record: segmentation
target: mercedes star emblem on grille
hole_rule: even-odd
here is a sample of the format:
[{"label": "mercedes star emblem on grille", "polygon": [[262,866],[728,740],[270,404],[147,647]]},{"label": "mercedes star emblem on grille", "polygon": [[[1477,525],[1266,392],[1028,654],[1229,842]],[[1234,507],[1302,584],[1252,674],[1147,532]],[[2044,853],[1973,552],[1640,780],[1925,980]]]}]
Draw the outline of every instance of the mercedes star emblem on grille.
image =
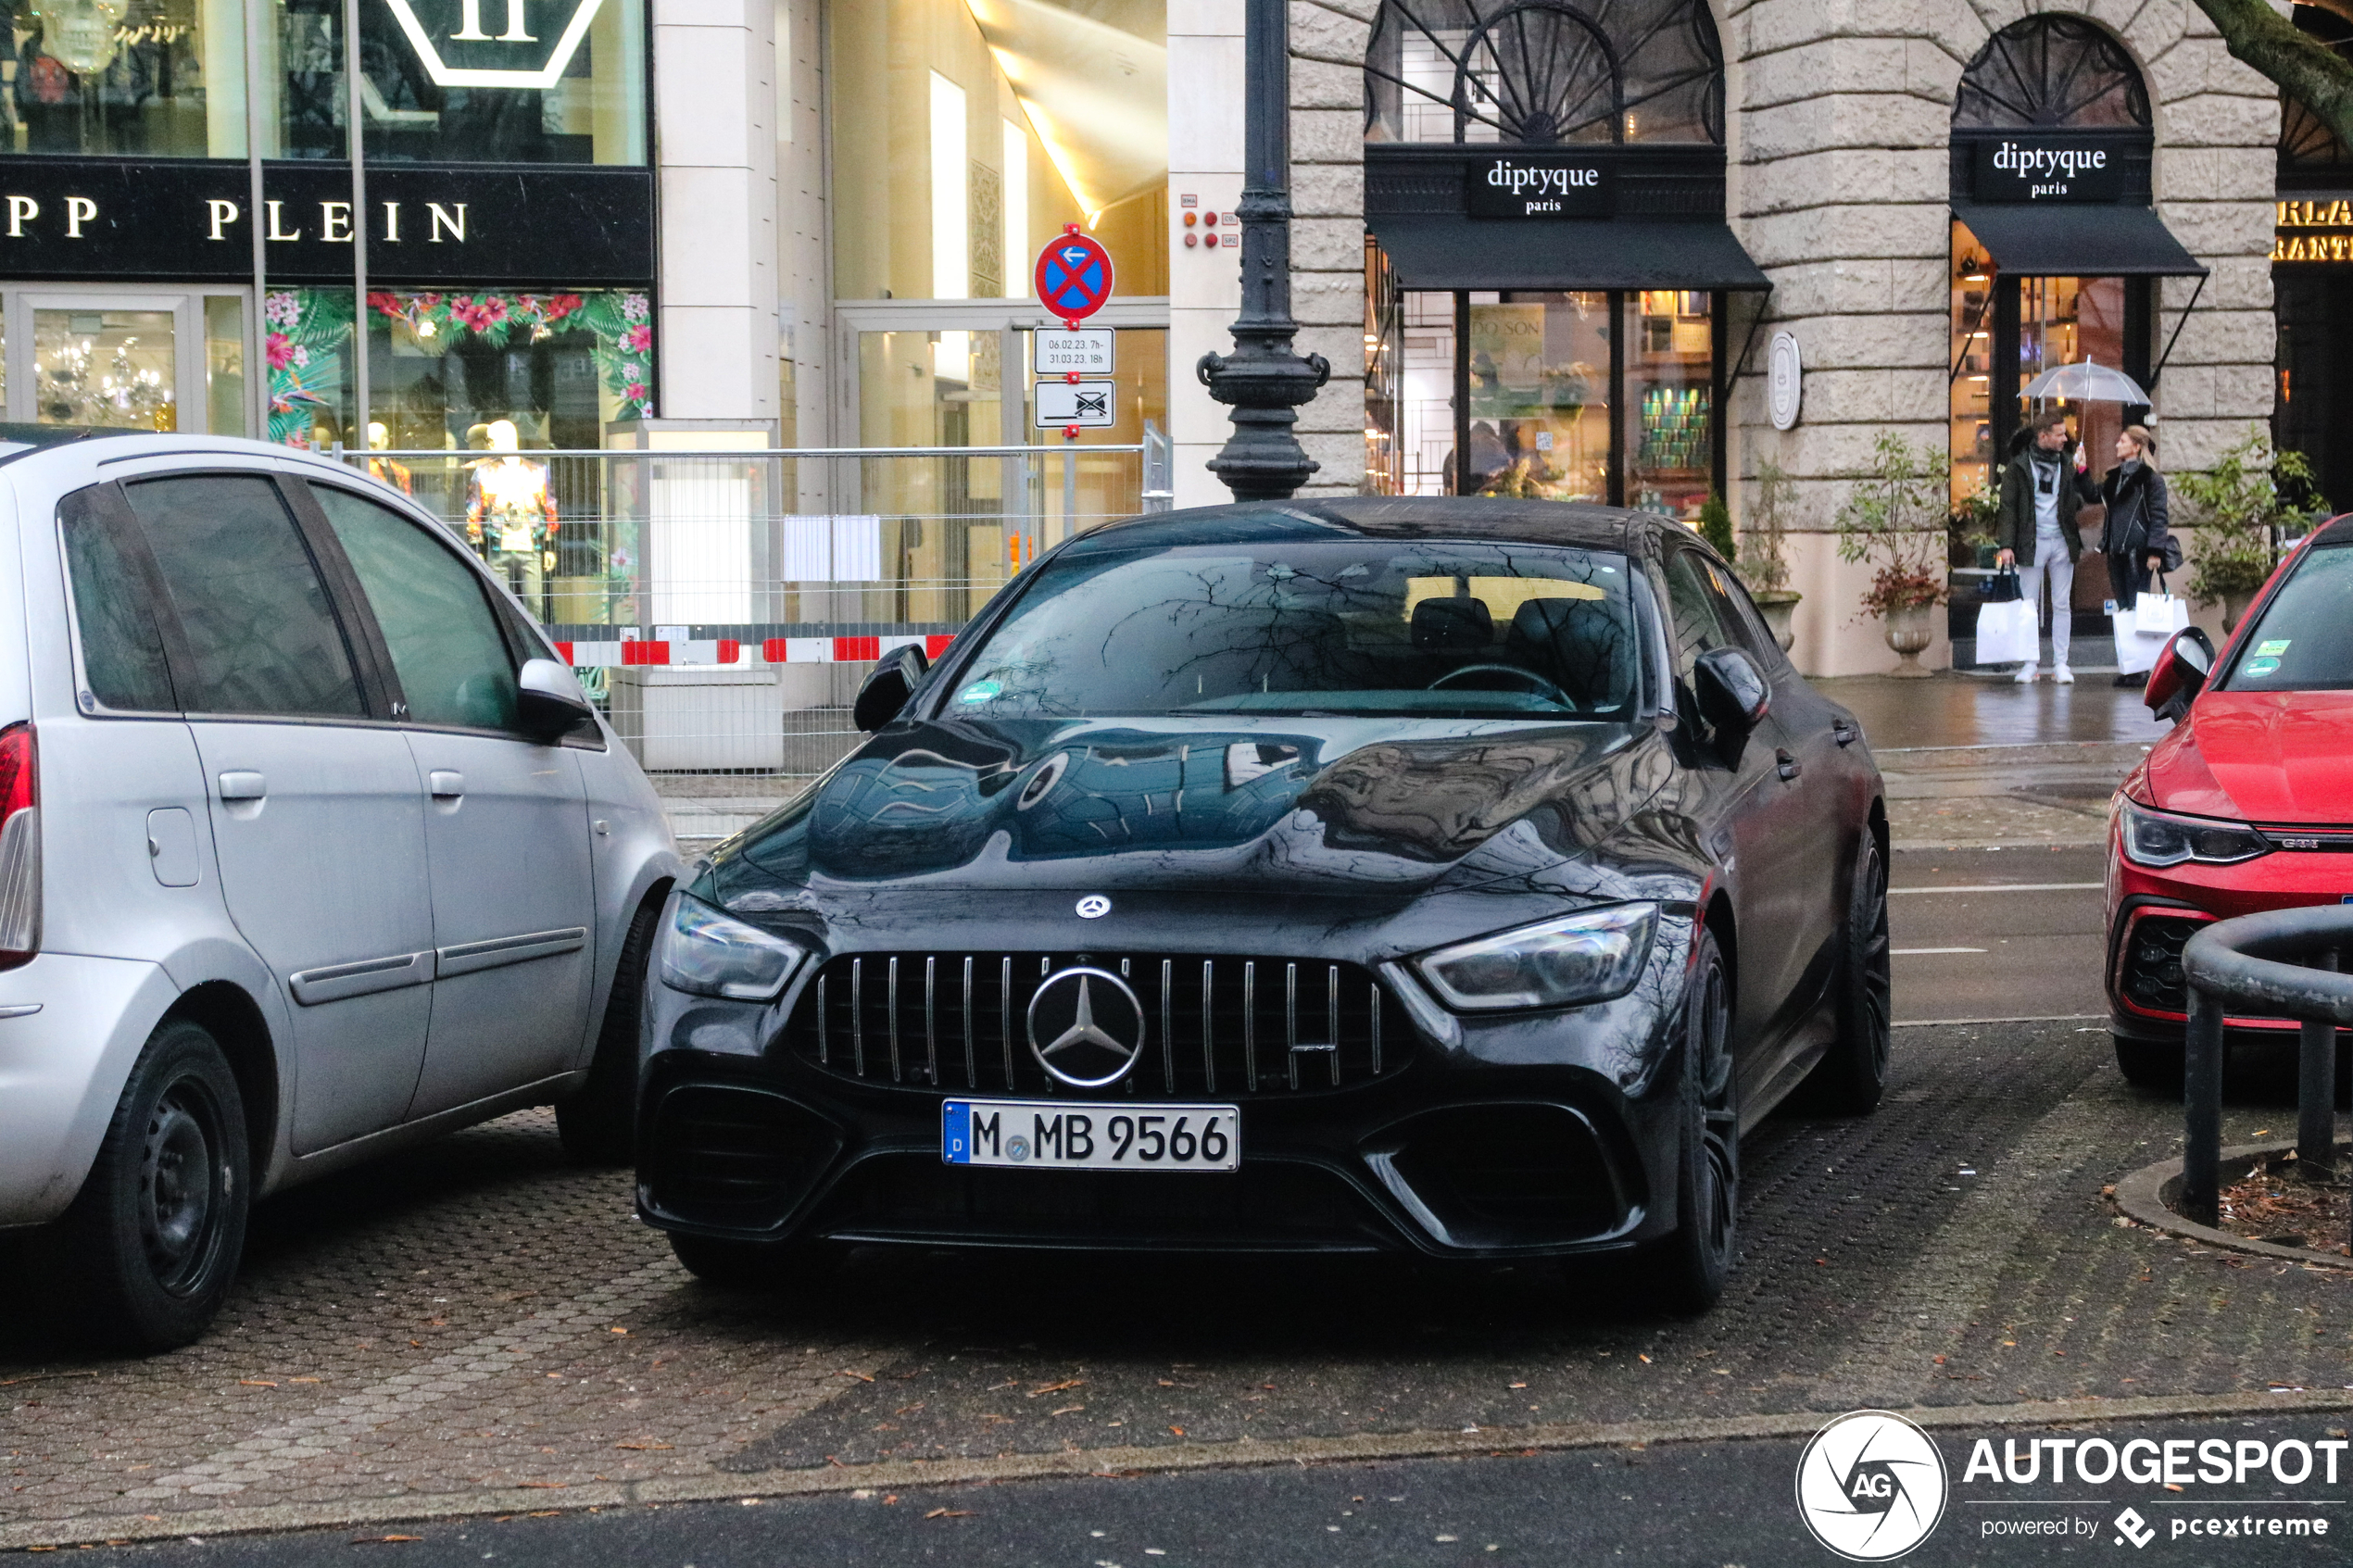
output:
[{"label": "mercedes star emblem on grille", "polygon": [[1048,1073],[1062,1084],[1079,1088],[1101,1088],[1117,1082],[1131,1070],[1140,1056],[1144,1035],[1145,1012],[1136,994],[1119,976],[1099,968],[1076,966],[1058,971],[1038,986],[1026,1010],[1026,1026],[1033,1054]]},{"label": "mercedes star emblem on grille", "polygon": [[1112,902],[1107,897],[1100,895],[1090,895],[1078,899],[1075,910],[1081,919],[1096,919],[1108,914],[1112,908]]}]

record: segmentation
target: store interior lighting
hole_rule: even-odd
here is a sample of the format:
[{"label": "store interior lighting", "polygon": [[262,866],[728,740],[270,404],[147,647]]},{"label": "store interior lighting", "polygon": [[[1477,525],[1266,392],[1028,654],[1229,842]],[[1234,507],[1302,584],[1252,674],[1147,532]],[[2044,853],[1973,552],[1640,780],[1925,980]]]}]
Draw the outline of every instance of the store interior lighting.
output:
[{"label": "store interior lighting", "polygon": [[1110,206],[1165,183],[1168,162],[1166,104],[1166,6],[1156,0],[966,0],[976,24],[1049,157],[1090,220]]}]

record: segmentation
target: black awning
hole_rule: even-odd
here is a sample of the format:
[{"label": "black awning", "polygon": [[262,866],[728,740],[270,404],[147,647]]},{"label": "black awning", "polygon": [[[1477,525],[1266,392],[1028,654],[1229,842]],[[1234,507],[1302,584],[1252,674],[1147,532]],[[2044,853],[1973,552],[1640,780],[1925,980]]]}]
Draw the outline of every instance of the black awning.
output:
[{"label": "black awning", "polygon": [[1952,213],[1984,245],[2000,273],[2015,276],[2203,276],[2209,270],[2188,253],[2150,207],[2102,205],[2052,206],[1955,203]]},{"label": "black awning", "polygon": [[1406,290],[1555,291],[1596,289],[1770,290],[1771,284],[1721,220],[1620,219],[1608,220],[1504,221],[1452,218],[1374,216],[1366,220],[1388,257],[1397,284]]}]

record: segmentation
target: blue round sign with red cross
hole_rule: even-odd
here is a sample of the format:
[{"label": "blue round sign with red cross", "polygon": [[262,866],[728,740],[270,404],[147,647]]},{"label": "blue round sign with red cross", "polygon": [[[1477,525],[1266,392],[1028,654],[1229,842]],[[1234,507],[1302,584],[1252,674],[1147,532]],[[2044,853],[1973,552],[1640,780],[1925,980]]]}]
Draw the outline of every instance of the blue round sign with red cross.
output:
[{"label": "blue round sign with red cross", "polygon": [[1038,255],[1034,275],[1038,300],[1060,319],[1074,322],[1095,313],[1108,301],[1114,287],[1114,264],[1107,251],[1098,241],[1072,227],[1048,244]]}]

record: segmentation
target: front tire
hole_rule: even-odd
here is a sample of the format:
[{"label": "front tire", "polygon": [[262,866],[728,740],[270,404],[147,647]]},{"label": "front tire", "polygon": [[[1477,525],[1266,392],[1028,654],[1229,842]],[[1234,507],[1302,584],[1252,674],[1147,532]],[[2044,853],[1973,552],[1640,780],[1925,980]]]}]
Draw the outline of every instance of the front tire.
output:
[{"label": "front tire", "polygon": [[664,901],[656,897],[642,906],[631,922],[621,950],[586,1083],[573,1096],[557,1104],[555,1111],[560,1138],[567,1156],[579,1164],[624,1166],[633,1160],[640,1058],[641,1013],[652,945]]},{"label": "front tire", "polygon": [[148,1353],[184,1346],[202,1336],[234,1280],[245,1235],[250,1188],[249,1150],[241,1094],[226,1060],[210,1033],[192,1022],[169,1020],[150,1037],[132,1073],[92,1170],[66,1215],[33,1239],[34,1270],[56,1284],[56,1300],[69,1331],[108,1348]]},{"label": "front tire", "polygon": [[824,1279],[839,1267],[847,1249],[830,1242],[767,1243],[712,1238],[673,1233],[669,1239],[679,1263],[702,1282],[724,1288],[762,1290],[787,1289]]},{"label": "front tire", "polygon": [[1875,834],[1866,828],[1856,851],[1842,933],[1843,950],[1837,998],[1837,1035],[1809,1078],[1810,1098],[1827,1114],[1859,1117],[1875,1110],[1882,1098],[1890,1064],[1892,1042],[1892,986],[1887,867]]},{"label": "front tire", "polygon": [[1670,1313],[1699,1313],[1713,1306],[1725,1289],[1737,1245],[1739,1125],[1730,1043],[1730,978],[1713,934],[1703,928],[1693,963],[1681,1049],[1681,1133],[1677,1167],[1677,1232],[1641,1254],[1645,1292],[1655,1305]]},{"label": "front tire", "polygon": [[2119,1073],[2136,1088],[2169,1093],[2178,1097],[2183,1089],[2185,1070],[2185,1047],[2181,1042],[2149,1042],[2111,1035]]}]

